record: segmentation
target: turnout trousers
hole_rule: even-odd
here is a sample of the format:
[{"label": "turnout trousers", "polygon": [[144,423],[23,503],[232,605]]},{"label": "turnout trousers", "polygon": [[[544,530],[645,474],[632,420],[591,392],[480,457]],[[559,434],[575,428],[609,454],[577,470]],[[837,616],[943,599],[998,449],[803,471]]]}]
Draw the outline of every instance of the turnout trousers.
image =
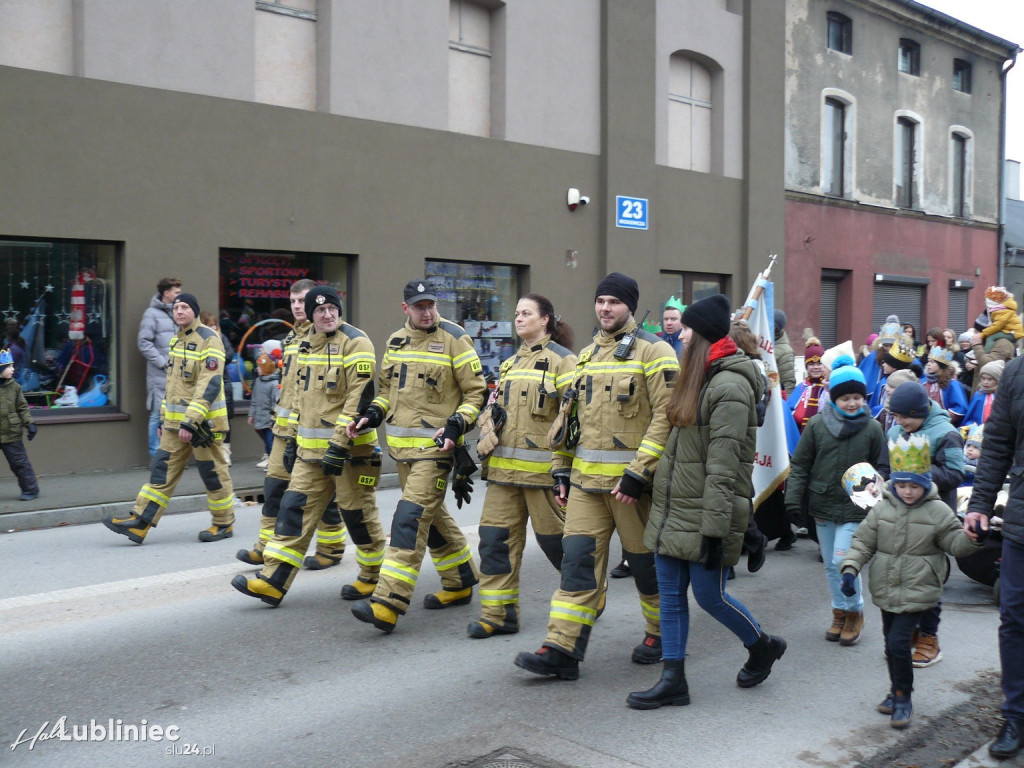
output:
[{"label": "turnout trousers", "polygon": [[[267,542],[273,537],[283,495],[289,484],[290,476],[283,464],[283,455],[287,438],[275,435],[273,439],[273,445],[268,457],[267,473],[264,483],[264,503],[261,516],[259,539],[253,550],[262,553]],[[328,558],[340,561],[346,548],[347,534],[336,500],[331,498],[316,528],[316,553]],[[296,466],[300,463],[297,459]]]},{"label": "turnout trousers", "polygon": [[149,482],[143,485],[132,511],[149,525],[156,526],[164,512],[190,458],[195,457],[196,466],[206,490],[207,502],[215,526],[233,525],[235,497],[224,451],[220,439],[205,447],[194,446],[179,439],[177,430],[164,429],[159,445],[151,460],[150,468],[151,474]]},{"label": "turnout trousers", "polygon": [[548,559],[556,569],[561,568],[564,513],[556,504],[553,491],[548,488],[532,488],[490,483],[487,487],[479,528],[480,586],[481,617],[499,626],[517,618],[519,599],[519,579],[522,556],[526,543],[527,521],[531,523],[537,542]]},{"label": "turnout trousers", "polygon": [[319,462],[296,461],[288,488],[282,496],[280,510],[276,517],[275,532],[264,548],[264,566],[258,576],[283,592],[287,591],[301,566],[306,552],[330,502],[337,499],[337,507],[357,547],[358,579],[370,583],[377,581],[384,554],[385,538],[376,503],[376,488],[379,482],[380,458],[354,457],[345,463],[342,475],[324,476]]},{"label": "turnout trousers", "polygon": [[443,590],[457,591],[471,587],[478,582],[478,576],[466,538],[444,505],[448,474],[452,467],[449,461],[422,460],[397,462],[397,471],[403,494],[392,519],[391,540],[384,557],[377,586],[370,600],[387,605],[401,614],[406,613],[415,588],[423,558],[428,547],[436,569],[440,575]]},{"label": "turnout trousers", "polygon": [[608,565],[609,542],[612,532],[617,530],[633,574],[645,626],[645,633],[660,636],[660,603],[653,554],[643,546],[643,532],[650,513],[651,496],[645,494],[632,506],[617,501],[610,493],[586,492],[574,487],[569,495],[562,545],[561,585],[551,599],[547,636],[543,645],[555,648],[580,661],[584,659],[587,645],[597,614]]}]

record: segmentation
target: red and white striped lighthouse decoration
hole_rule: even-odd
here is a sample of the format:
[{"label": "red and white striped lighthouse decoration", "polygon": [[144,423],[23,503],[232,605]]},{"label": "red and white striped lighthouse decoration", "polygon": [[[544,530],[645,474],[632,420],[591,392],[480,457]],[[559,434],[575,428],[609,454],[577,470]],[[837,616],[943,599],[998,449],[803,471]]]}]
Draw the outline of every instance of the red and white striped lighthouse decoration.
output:
[{"label": "red and white striped lighthouse decoration", "polygon": [[85,291],[83,274],[79,271],[71,290],[71,303],[69,321],[69,339],[83,339],[85,335],[86,316],[85,307]]}]

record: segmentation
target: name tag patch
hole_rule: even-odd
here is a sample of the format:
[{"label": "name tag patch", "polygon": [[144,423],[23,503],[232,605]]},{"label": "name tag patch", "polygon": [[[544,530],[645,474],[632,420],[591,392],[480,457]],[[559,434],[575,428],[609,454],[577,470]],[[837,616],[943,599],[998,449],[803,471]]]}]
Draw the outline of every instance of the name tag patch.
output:
[{"label": "name tag patch", "polygon": [[445,346],[443,342],[430,342],[428,345],[428,351],[432,353],[443,353],[445,350]]}]

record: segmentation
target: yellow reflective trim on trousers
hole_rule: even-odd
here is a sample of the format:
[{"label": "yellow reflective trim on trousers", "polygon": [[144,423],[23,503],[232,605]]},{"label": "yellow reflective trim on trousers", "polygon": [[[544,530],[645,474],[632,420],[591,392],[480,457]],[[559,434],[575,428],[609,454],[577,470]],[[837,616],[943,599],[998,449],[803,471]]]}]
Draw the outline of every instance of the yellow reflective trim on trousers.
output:
[{"label": "yellow reflective trim on trousers", "polygon": [[586,475],[613,476],[618,476],[622,474],[630,462],[620,463],[605,463],[585,461],[578,459],[573,459],[572,468],[577,470]]},{"label": "yellow reflective trim on trousers", "polygon": [[392,560],[385,559],[382,563],[381,568],[381,574],[392,577],[415,587],[418,578],[418,574],[416,570]]},{"label": "yellow reflective trim on trousers", "polygon": [[271,557],[281,561],[296,568],[301,568],[303,558],[303,554],[297,550],[283,546],[272,541],[267,543],[264,549],[264,558]]},{"label": "yellow reflective trim on trousers", "polygon": [[215,500],[213,499],[209,500],[208,505],[211,511],[218,511],[233,508],[236,499],[232,493],[230,496],[224,499]]},{"label": "yellow reflective trim on trousers", "polygon": [[259,538],[264,544],[272,538],[274,534],[274,528],[273,527],[269,528],[261,528],[259,532]]},{"label": "yellow reflective trim on trousers", "polygon": [[385,552],[383,550],[367,552],[361,549],[357,549],[356,554],[356,560],[359,565],[369,567],[375,567],[380,566],[383,561]]},{"label": "yellow reflective trim on trousers", "polygon": [[347,532],[344,528],[339,531],[333,532],[318,530],[317,529],[316,536],[318,543],[327,544],[332,544],[343,543],[347,541]]},{"label": "yellow reflective trim on trousers", "polygon": [[327,439],[313,439],[296,435],[296,445],[308,450],[323,452],[327,450],[329,442]]},{"label": "yellow reflective trim on trousers", "polygon": [[510,604],[515,605],[519,602],[519,589],[493,590],[480,589],[480,599],[481,605],[486,605],[497,606]]},{"label": "yellow reflective trim on trousers", "polygon": [[449,570],[456,567],[461,564],[468,562],[472,559],[472,553],[467,546],[452,554],[441,558],[432,557],[435,567],[438,571]]},{"label": "yellow reflective trim on trousers", "polygon": [[554,599],[551,601],[550,618],[556,618],[593,627],[597,617],[597,611],[588,607]]},{"label": "yellow reflective trim on trousers", "polygon": [[497,457],[492,454],[488,463],[490,469],[504,469],[523,472],[549,474],[551,467],[551,462],[534,462],[517,459],[509,459],[501,457]]},{"label": "yellow reflective trim on trousers", "polygon": [[157,491],[147,484],[144,484],[141,489],[139,495],[142,497],[152,501],[162,507],[166,507],[169,502],[169,497],[161,492]]},{"label": "yellow reflective trim on trousers", "polygon": [[648,620],[656,622],[660,622],[660,612],[659,608],[641,600],[641,607],[643,615]]},{"label": "yellow reflective trim on trousers", "polygon": [[352,446],[360,446],[369,444],[375,442],[377,437],[375,430],[370,430],[364,434],[359,434],[355,439],[351,441]]}]

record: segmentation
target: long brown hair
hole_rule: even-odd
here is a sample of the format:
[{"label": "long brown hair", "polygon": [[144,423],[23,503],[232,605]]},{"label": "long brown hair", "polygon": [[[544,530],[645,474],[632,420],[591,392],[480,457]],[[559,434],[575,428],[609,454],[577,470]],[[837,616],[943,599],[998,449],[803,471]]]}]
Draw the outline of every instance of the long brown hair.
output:
[{"label": "long brown hair", "polygon": [[680,363],[680,372],[672,389],[666,412],[669,421],[673,426],[682,427],[693,425],[697,420],[700,394],[707,380],[707,362],[712,344],[705,338],[694,332],[685,347]]}]

